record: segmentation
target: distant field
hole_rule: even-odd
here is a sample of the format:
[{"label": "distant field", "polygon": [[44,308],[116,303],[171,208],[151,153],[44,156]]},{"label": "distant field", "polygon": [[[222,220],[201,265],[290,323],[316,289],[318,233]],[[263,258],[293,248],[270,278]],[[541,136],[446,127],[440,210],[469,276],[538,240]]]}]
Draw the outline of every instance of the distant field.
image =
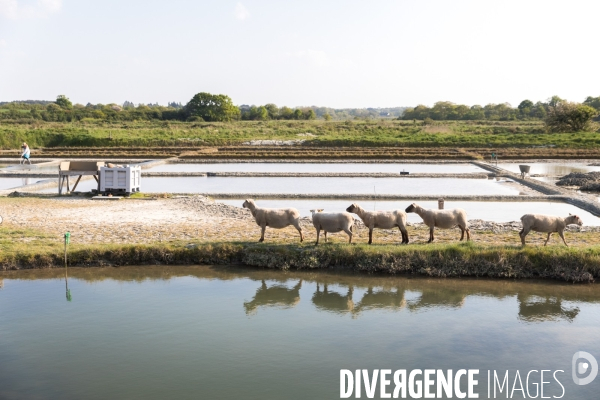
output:
[{"label": "distant field", "polygon": [[[111,153],[125,154],[132,152],[151,154],[215,157],[248,157],[261,156],[277,158],[288,157],[304,158],[314,152],[317,157],[352,157],[356,156],[392,158],[404,157],[418,158],[420,154],[434,158],[474,158],[487,157],[493,150],[508,158],[535,156],[562,158],[600,157],[600,132],[550,134],[545,132],[543,123],[536,121],[494,122],[484,121],[446,121],[425,125],[420,121],[388,120],[326,121],[244,121],[225,123],[198,123],[147,121],[124,123],[107,123],[90,121],[69,123],[34,122],[28,123],[0,122],[0,147],[5,150],[15,150],[24,140],[33,148],[44,148],[48,155],[77,152],[93,153],[93,148],[102,148]],[[294,141],[295,146],[266,146],[248,146],[250,141]],[[278,142],[261,142],[270,145],[282,144]],[[363,148],[371,148],[370,153]]]}]

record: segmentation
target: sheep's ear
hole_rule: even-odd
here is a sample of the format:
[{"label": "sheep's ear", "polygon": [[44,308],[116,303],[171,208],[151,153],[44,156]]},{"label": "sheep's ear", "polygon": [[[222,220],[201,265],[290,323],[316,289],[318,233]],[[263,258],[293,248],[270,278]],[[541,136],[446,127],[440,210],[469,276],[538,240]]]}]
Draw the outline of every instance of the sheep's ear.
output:
[{"label": "sheep's ear", "polygon": [[569,217],[570,216],[573,214],[569,213]]},{"label": "sheep's ear", "polygon": [[324,211],[324,209],[319,209],[316,211],[320,212]]},{"label": "sheep's ear", "polygon": [[309,212],[314,213],[315,211],[316,210],[313,209],[309,210]]}]

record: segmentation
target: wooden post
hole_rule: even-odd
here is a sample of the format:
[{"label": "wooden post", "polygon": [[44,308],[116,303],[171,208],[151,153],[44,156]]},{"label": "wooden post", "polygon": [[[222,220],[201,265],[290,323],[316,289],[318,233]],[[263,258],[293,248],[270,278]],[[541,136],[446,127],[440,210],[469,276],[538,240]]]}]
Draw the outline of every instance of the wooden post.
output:
[{"label": "wooden post", "polygon": [[79,176],[72,190],[72,192],[74,192],[82,176],[83,175],[79,175]]}]

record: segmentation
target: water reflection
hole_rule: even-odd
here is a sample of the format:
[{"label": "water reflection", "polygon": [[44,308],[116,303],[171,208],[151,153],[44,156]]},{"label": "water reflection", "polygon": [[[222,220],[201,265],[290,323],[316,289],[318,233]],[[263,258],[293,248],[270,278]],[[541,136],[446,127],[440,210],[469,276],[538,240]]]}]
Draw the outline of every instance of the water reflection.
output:
[{"label": "water reflection", "polygon": [[404,289],[398,287],[389,290],[378,288],[368,287],[367,291],[363,294],[354,311],[355,316],[361,312],[376,309],[384,309],[394,311],[398,311],[406,306],[406,302],[404,296]]},{"label": "water reflection", "polygon": [[581,303],[600,303],[600,287],[596,284],[577,285],[535,280],[512,281],[479,279],[442,279],[329,272],[290,271],[286,272],[238,267],[208,266],[151,266],[145,267],[102,268],[69,268],[69,272],[57,270],[40,270],[8,271],[0,273],[0,289],[3,285],[3,279],[31,280],[40,279],[64,279],[68,301],[70,297],[68,277],[90,283],[107,280],[143,282],[149,280],[167,280],[180,277],[194,277],[201,280],[216,280],[225,281],[242,280],[252,294],[241,302],[247,315],[254,315],[261,309],[283,309],[291,310],[297,307],[302,297],[309,296],[313,307],[320,311],[359,318],[367,313],[380,311],[416,313],[442,309],[450,311],[462,309],[469,297],[476,298],[514,299],[518,305],[516,319],[524,323],[537,323],[547,321],[575,321],[580,312]]},{"label": "water reflection", "polygon": [[577,307],[570,307],[570,308],[563,306],[561,297],[549,296],[542,297],[538,296],[530,296],[519,294],[517,297],[519,304],[519,319],[525,321],[531,322],[548,321],[557,321],[563,319],[569,322],[572,322],[581,310]]},{"label": "water reflection", "polygon": [[322,292],[318,281],[316,291],[312,297],[312,302],[319,310],[343,314],[354,311],[353,292],[353,287],[349,286],[345,295],[334,291],[330,291],[326,282],[323,286]]},{"label": "water reflection", "polygon": [[297,305],[300,301],[300,296],[299,292],[302,286],[302,279],[291,289],[290,289],[285,286],[277,284],[268,287],[264,279],[261,282],[261,286],[257,289],[252,301],[243,303],[247,315],[255,314],[258,307],[268,307],[291,308]]},{"label": "water reflection", "polygon": [[460,308],[464,305],[465,299],[468,295],[473,294],[459,288],[450,287],[452,288],[425,287],[421,290],[421,294],[418,300],[409,302],[408,309],[412,311],[418,311],[431,308]]}]

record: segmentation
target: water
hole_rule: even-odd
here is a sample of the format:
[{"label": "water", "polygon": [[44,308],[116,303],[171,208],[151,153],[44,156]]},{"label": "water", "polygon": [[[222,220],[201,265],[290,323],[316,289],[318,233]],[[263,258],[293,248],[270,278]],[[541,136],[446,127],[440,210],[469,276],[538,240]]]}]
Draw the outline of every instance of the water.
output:
[{"label": "water", "polygon": [[21,186],[35,183],[42,180],[46,180],[49,178],[20,178],[0,178],[0,190],[7,189],[16,188]]},{"label": "water", "polygon": [[[340,194],[430,194],[437,195],[441,194],[450,195],[519,195],[518,186],[513,186],[493,180],[481,179],[423,178],[324,178],[306,177],[294,178],[250,177],[142,177],[141,184],[141,191],[148,193],[201,193],[205,194],[218,193],[273,193]],[[77,191],[87,191],[97,188],[97,183],[93,180],[82,180],[77,187]],[[43,190],[45,192],[56,192],[56,188]]]},{"label": "water", "polygon": [[343,172],[374,173],[378,172],[395,173],[402,171],[407,171],[411,173],[485,173],[486,171],[472,164],[467,163],[461,164],[422,164],[400,163],[283,163],[217,163],[207,164],[203,163],[195,164],[161,164],[147,170],[154,172],[299,172]]},{"label": "water", "polygon": [[[482,219],[487,221],[502,222],[520,221],[521,216],[528,213],[535,213],[562,216],[566,217],[570,213],[578,215],[582,218],[585,226],[600,226],[600,219],[586,211],[572,205],[560,202],[488,202],[466,201],[445,201],[445,209],[456,208],[462,208],[468,213],[468,219]],[[268,199],[257,199],[257,206],[269,208],[284,208],[293,207],[297,209],[302,216],[311,216],[310,209],[323,209],[327,212],[342,212],[351,204],[352,200],[322,200]],[[356,202],[364,209],[370,211],[378,211],[399,209],[404,210],[412,203],[408,200],[400,201],[381,201],[361,200]],[[217,201],[241,208],[244,199],[218,199]],[[418,204],[425,208],[438,209],[437,201],[418,201]],[[413,213],[407,213],[407,222],[422,222],[421,218]]]},{"label": "water", "polygon": [[[510,371],[510,385],[517,369],[524,379],[529,370],[564,370],[557,375],[566,392],[565,399],[586,400],[598,397],[600,378],[587,386],[576,386],[571,379],[571,356],[578,350],[588,351],[600,360],[600,285],[559,284],[551,282],[456,279],[448,280],[310,272],[306,273],[234,268],[198,267],[132,267],[97,269],[69,269],[68,287],[73,301],[67,301],[63,271],[44,270],[0,273],[0,385],[0,398],[87,399],[127,398],[132,399],[338,399],[340,369],[454,369],[480,369],[478,391],[481,398],[487,398],[487,370]],[[560,396],[561,390],[548,373],[545,396]]]},{"label": "water", "polygon": [[498,167],[508,170],[515,173],[520,173],[519,165],[531,165],[530,174],[544,174],[554,176],[563,176],[573,172],[583,172],[583,173],[595,171],[600,171],[600,166],[588,166],[589,163],[573,162],[558,162],[554,163],[544,162],[540,163],[532,162],[534,163],[523,162],[521,163],[498,163]]}]

